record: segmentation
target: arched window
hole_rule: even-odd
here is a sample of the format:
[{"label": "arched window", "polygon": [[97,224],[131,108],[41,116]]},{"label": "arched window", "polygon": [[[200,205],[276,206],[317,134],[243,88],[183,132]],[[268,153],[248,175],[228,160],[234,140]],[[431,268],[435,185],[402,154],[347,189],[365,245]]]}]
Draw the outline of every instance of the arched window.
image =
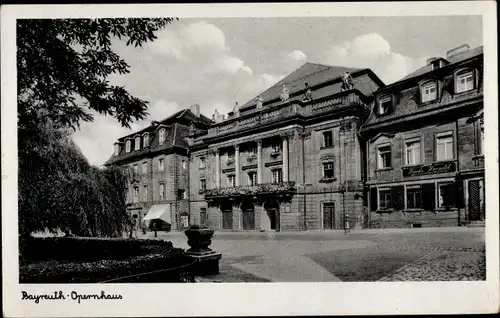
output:
[{"label": "arched window", "polygon": [[114,146],[114,155],[117,156],[119,155],[120,147],[120,146],[117,142]]},{"label": "arched window", "polygon": [[131,140],[127,140],[126,143],[126,151],[128,154],[131,150]]},{"label": "arched window", "polygon": [[159,143],[160,145],[164,143],[165,141],[165,130],[163,127],[161,130],[160,128],[159,135]]},{"label": "arched window", "polygon": [[140,149],[140,145],[141,139],[140,137],[136,137],[135,140],[135,146],[134,148],[136,151]]},{"label": "arched window", "polygon": [[149,145],[149,134],[145,134],[143,138],[143,147],[148,147]]}]

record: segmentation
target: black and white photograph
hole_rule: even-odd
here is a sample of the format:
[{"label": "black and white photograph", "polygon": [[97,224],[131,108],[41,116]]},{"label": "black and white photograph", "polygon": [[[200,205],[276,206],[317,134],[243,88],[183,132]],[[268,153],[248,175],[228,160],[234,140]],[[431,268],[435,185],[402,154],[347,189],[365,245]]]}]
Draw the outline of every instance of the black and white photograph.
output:
[{"label": "black and white photograph", "polygon": [[[2,7],[2,177],[3,288],[9,316],[139,316],[176,315],[349,314],[412,313],[486,313],[498,311],[498,123],[496,34],[487,34],[484,26],[496,26],[496,3],[489,1],[436,2],[435,12],[428,3],[318,4],[275,4],[275,15],[258,11],[272,10],[272,4],[166,5],[145,5],[36,6],[27,11],[12,5]],[[405,307],[387,299],[371,307],[385,292],[411,303]],[[411,305],[412,289],[422,302],[422,309]],[[270,298],[286,290],[282,300],[274,303]],[[444,289],[460,295],[446,297]],[[183,309],[180,302],[195,301]]]}]

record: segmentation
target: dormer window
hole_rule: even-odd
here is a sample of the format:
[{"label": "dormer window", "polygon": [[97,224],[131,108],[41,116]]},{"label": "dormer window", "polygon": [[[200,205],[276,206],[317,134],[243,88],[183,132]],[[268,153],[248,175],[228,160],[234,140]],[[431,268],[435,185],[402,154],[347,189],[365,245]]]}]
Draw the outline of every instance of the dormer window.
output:
[{"label": "dormer window", "polygon": [[421,86],[421,99],[422,103],[429,102],[435,100],[437,97],[437,87],[436,82],[432,81],[426,83]]},{"label": "dormer window", "polygon": [[120,146],[117,142],[114,146],[114,155],[117,156],[119,155],[120,147]]},{"label": "dormer window", "polygon": [[145,134],[143,138],[143,147],[148,147],[149,145],[149,134]]},{"label": "dormer window", "polygon": [[378,101],[378,107],[377,111],[379,115],[384,115],[388,113],[391,108],[392,104],[392,100],[391,96],[382,96]]},{"label": "dormer window", "polygon": [[131,140],[127,140],[126,143],[126,153],[129,153],[131,150]]},{"label": "dormer window", "polygon": [[141,139],[140,137],[136,137],[135,140],[134,150],[136,151],[140,149],[140,145]]},{"label": "dormer window", "polygon": [[463,70],[465,71],[458,72],[455,77],[455,89],[456,93],[459,93],[468,91],[474,89],[474,74],[472,70]]},{"label": "dormer window", "polygon": [[165,130],[163,127],[161,130],[160,128],[159,135],[159,143],[160,145],[164,143],[165,141]]}]

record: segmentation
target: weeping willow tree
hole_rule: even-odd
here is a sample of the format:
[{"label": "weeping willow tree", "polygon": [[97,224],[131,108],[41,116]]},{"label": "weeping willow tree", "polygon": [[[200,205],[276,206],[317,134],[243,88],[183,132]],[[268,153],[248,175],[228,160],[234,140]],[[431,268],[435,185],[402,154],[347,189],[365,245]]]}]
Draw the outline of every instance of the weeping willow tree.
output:
[{"label": "weeping willow tree", "polygon": [[102,169],[90,165],[70,137],[71,131],[54,124],[48,120],[43,120],[37,125],[22,130],[23,136],[19,138],[19,217],[20,233],[27,235],[34,231],[41,230],[56,230],[69,231],[74,234],[84,236],[117,236],[121,234],[128,221],[125,199],[126,183],[126,177],[119,168],[113,167]]},{"label": "weeping willow tree", "polygon": [[146,118],[148,102],[131,95],[124,87],[111,84],[108,78],[114,74],[122,75],[129,73],[129,65],[113,50],[112,39],[124,40],[127,46],[139,47],[158,38],[157,33],[175,20],[175,18],[133,18],[99,19],[18,19],[16,23],[17,55],[17,89],[19,180],[18,188],[20,234],[27,235],[36,230],[68,230],[77,235],[104,236],[118,236],[127,222],[125,203],[126,179],[117,168],[101,169],[91,166],[69,137],[71,132],[79,126],[80,122],[89,122],[93,120],[92,112],[114,117],[123,127],[130,127],[130,122]]}]

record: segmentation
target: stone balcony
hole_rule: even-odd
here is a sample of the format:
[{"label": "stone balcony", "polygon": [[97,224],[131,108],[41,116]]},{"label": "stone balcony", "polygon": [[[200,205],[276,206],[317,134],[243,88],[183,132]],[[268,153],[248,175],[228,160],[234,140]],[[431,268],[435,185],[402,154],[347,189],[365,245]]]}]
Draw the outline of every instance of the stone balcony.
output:
[{"label": "stone balcony", "polygon": [[232,187],[209,189],[204,191],[205,199],[225,198],[246,196],[250,196],[252,197],[260,195],[288,195],[292,194],[296,192],[295,181],[288,181],[290,182],[274,183],[266,183],[262,184]]},{"label": "stone balcony", "polygon": [[357,90],[349,90],[337,94],[333,96],[328,96],[311,101],[305,102],[295,100],[267,108],[258,109],[254,109],[236,117],[231,117],[224,121],[215,124],[209,129],[207,137],[217,136],[227,134],[246,129],[249,129],[280,121],[297,117],[310,117],[339,110],[344,107],[354,105],[360,105],[366,108],[365,96]]}]

